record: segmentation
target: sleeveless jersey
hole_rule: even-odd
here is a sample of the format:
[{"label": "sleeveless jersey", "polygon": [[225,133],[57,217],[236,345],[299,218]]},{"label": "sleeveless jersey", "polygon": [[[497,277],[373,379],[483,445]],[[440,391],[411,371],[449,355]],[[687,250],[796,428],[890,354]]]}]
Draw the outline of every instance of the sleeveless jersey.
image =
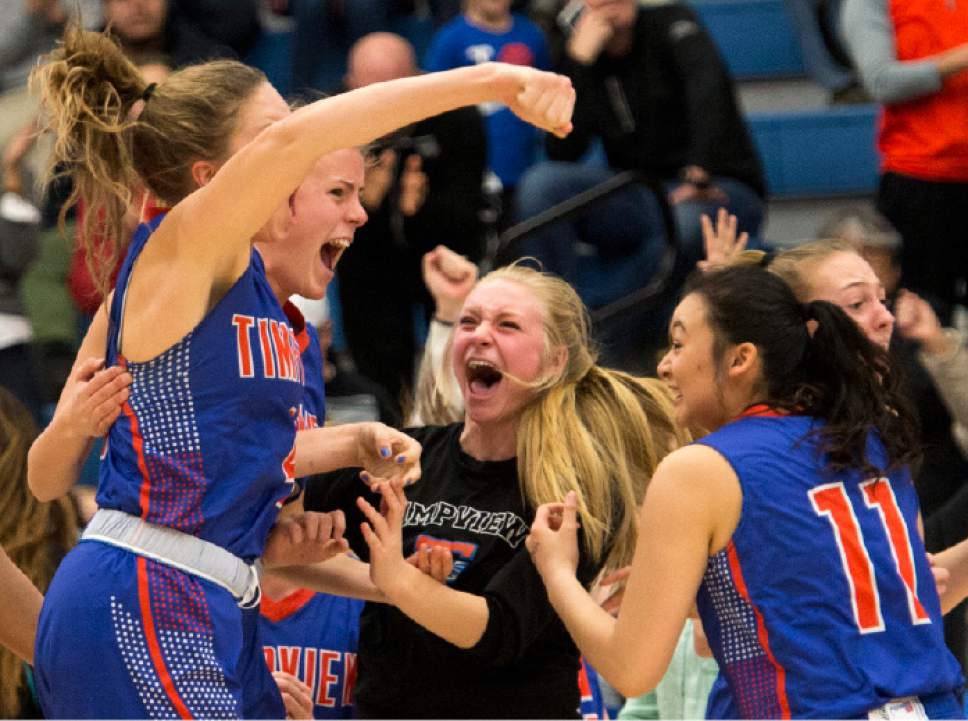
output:
[{"label": "sleeveless jersey", "polygon": [[[259,253],[253,250],[249,267],[204,319],[176,344],[148,362],[125,362],[133,378],[124,412],[109,432],[106,453],[102,461],[97,502],[100,507],[117,509],[213,542],[249,562],[260,555],[279,505],[292,491],[292,449],[304,391],[304,373],[301,350],[287,318],[270,288]],[[120,354],[124,298],[133,265],[162,216],[139,228],[120,272],[110,314],[107,363],[125,363]]]},{"label": "sleeveless jersey", "polygon": [[[318,345],[309,329],[296,334],[271,289],[259,254],[252,250],[248,268],[202,321],[173,346],[148,362],[126,362],[120,353],[124,299],[133,265],[161,220],[160,216],[137,230],[120,272],[109,318],[107,363],[125,363],[133,378],[128,401],[110,431],[102,463],[97,502],[101,507],[121,510],[212,542],[249,561],[260,555],[280,504],[293,490],[293,447],[297,425],[308,427],[322,408],[322,379],[307,393],[301,352],[318,356]],[[39,696],[47,717],[92,718],[236,718],[283,718],[282,698],[262,659],[258,609],[242,609],[222,587],[157,561],[96,541],[83,541],[62,561],[47,593],[38,626],[35,658]]]},{"label": "sleeveless jersey", "polygon": [[[728,718],[866,718],[867,712],[899,697],[919,696],[926,705],[939,694],[948,703],[962,683],[959,666],[944,644],[939,599],[917,526],[918,502],[907,470],[869,479],[854,471],[826,473],[816,437],[810,434],[821,422],[806,416],[780,416],[769,414],[742,417],[697,442],[715,449],[731,464],[739,479],[743,495],[741,519],[726,549],[711,557],[697,598],[700,615],[723,678],[716,686],[708,711]],[[884,462],[884,448],[872,434],[866,449],[875,466]]]},{"label": "sleeveless jersey", "polygon": [[356,677],[356,662],[359,631],[359,619],[364,603],[358,600],[300,589],[275,602],[264,595],[261,602],[260,632],[265,660],[270,670],[287,672],[303,681],[312,691],[314,719],[354,718],[352,693]]}]

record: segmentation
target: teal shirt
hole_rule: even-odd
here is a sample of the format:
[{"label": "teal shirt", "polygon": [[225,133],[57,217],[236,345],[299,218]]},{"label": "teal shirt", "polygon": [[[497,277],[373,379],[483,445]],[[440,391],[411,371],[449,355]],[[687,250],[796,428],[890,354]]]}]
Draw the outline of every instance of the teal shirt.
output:
[{"label": "teal shirt", "polygon": [[704,719],[708,696],[718,673],[718,666],[714,658],[704,658],[697,655],[694,649],[693,634],[693,619],[687,619],[665,675],[654,690],[638,697],[628,699],[619,714],[618,719]]}]

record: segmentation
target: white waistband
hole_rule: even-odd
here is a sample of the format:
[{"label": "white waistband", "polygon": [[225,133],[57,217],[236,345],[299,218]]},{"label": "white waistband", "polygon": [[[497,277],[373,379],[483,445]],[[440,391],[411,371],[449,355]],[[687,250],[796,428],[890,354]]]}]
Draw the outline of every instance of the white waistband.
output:
[{"label": "white waistband", "polygon": [[207,541],[171,528],[151,523],[119,510],[99,509],[82,534],[82,540],[93,540],[116,546],[207,580],[229,591],[241,607],[250,608],[258,605],[260,598],[260,563],[248,564],[227,550]]}]

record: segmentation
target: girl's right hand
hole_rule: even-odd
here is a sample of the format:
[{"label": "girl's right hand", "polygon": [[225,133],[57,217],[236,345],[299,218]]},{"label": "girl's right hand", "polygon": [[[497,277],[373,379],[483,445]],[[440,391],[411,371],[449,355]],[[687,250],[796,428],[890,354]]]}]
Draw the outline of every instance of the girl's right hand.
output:
[{"label": "girl's right hand", "polygon": [[897,297],[894,311],[897,329],[903,337],[920,343],[929,354],[936,355],[943,355],[950,350],[947,346],[947,337],[937,315],[929,303],[911,291],[901,290]]},{"label": "girl's right hand", "polygon": [[307,512],[300,514],[280,516],[269,535],[262,556],[262,561],[266,569],[320,563],[347,552],[350,548],[344,536],[345,526],[345,517],[341,509],[330,512]]},{"label": "girl's right hand", "polygon": [[572,575],[576,573],[579,557],[577,534],[578,527],[577,512],[577,494],[573,491],[569,491],[564,502],[543,504],[537,510],[536,515],[526,542],[526,546],[539,573],[547,583],[556,573],[566,572]]},{"label": "girl's right hand", "polygon": [[303,682],[291,674],[281,671],[273,671],[272,676],[280,691],[286,712],[286,719],[313,719],[313,707],[312,690]]},{"label": "girl's right hand", "polygon": [[572,116],[575,100],[575,92],[568,77],[523,66],[507,65],[507,71],[513,73],[518,86],[513,96],[506,103],[515,115],[534,126],[552,133],[561,139],[572,131]]},{"label": "girl's right hand", "polygon": [[442,245],[438,245],[422,257],[422,272],[424,283],[434,300],[436,308],[435,315],[440,320],[451,323],[456,322],[464,301],[478,280],[478,268],[473,262]]},{"label": "girl's right hand", "polygon": [[104,361],[98,358],[89,358],[76,364],[67,379],[51,424],[61,428],[70,435],[87,439],[103,437],[122,411],[123,406],[129,396],[129,387],[132,381],[131,375],[121,365],[103,369]]}]

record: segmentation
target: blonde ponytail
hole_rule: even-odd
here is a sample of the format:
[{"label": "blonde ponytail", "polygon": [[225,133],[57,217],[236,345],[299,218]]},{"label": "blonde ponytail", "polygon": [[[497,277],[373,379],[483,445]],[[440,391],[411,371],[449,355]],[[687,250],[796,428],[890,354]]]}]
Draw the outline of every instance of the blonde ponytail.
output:
[{"label": "blonde ponytail", "polygon": [[617,568],[630,563],[635,546],[637,515],[647,484],[659,462],[667,454],[689,440],[689,436],[674,423],[671,394],[657,379],[639,379],[624,373],[593,366],[579,382],[553,388],[526,409],[519,428],[518,466],[525,496],[532,505],[561,500],[570,489],[579,492],[579,512],[586,549],[591,557],[611,568]]},{"label": "blonde ponytail", "polygon": [[[133,161],[129,130],[137,123],[129,116],[147,86],[141,74],[107,35],[84,30],[72,23],[66,29],[61,43],[31,75],[31,85],[40,92],[48,130],[54,135],[54,143],[47,173],[48,181],[68,174],[73,181],[70,197],[60,209],[59,222],[63,231],[67,212],[83,198],[86,208],[81,234],[90,270],[102,293],[109,274],[120,254],[120,228],[138,177]],[[95,257],[94,239],[98,236],[106,241],[96,250],[99,257]]]}]

